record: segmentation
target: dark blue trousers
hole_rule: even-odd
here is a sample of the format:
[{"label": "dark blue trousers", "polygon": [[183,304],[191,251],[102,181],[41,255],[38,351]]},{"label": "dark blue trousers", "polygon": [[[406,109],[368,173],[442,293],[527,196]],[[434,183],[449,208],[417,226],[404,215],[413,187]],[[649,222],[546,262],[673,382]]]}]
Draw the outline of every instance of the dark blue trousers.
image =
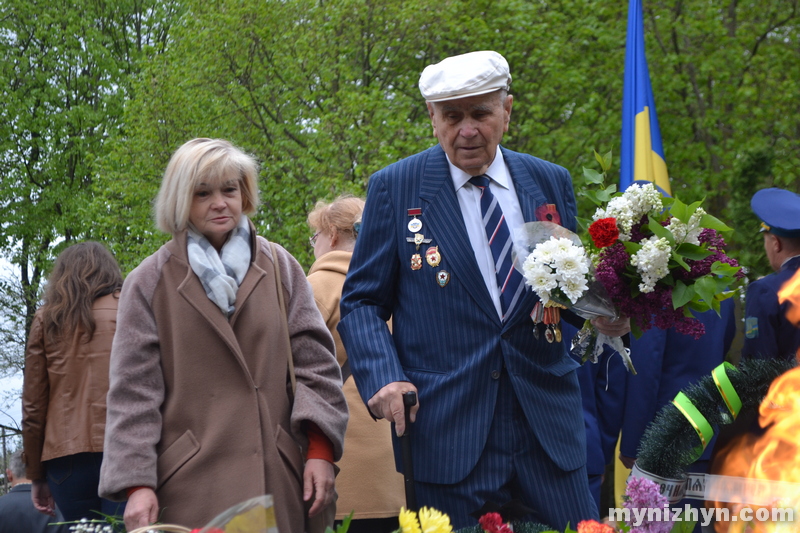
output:
[{"label": "dark blue trousers", "polygon": [[513,390],[509,377],[504,369],[500,382],[500,388],[488,440],[479,461],[465,479],[455,484],[443,484],[416,482],[415,486],[419,507],[428,506],[449,514],[454,530],[476,525],[477,518],[470,516],[489,502],[501,505],[518,498],[526,507],[536,510],[522,520],[542,523],[561,531],[569,524],[574,530],[580,520],[598,519],[598,511],[589,490],[585,466],[572,471],[563,471],[555,465],[539,443],[531,429]]},{"label": "dark blue trousers", "polygon": [[100,519],[105,515],[122,517],[125,507],[125,503],[113,502],[98,496],[98,488],[103,453],[80,453],[49,460],[44,462],[47,473],[48,486],[57,505],[64,517],[65,521],[76,521],[82,518],[93,519]]}]

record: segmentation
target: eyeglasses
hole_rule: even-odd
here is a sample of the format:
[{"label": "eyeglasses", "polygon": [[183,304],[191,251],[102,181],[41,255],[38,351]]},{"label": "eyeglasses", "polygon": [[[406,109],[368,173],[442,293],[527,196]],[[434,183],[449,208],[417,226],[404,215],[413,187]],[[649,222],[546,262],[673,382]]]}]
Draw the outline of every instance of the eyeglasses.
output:
[{"label": "eyeglasses", "polygon": [[321,233],[321,231],[319,231],[309,238],[309,242],[312,247],[314,247],[316,243],[318,237]]}]

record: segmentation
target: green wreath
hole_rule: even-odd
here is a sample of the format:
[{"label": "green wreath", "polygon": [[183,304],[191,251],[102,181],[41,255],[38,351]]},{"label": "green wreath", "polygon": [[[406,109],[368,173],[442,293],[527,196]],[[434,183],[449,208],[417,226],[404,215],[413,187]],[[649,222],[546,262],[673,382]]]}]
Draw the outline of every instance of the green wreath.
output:
[{"label": "green wreath", "polygon": [[741,411],[758,408],[774,379],[786,371],[796,366],[796,361],[754,359],[741,362],[738,368],[725,362],[697,383],[681,391],[671,403],[664,406],[645,430],[639,445],[636,463],[641,470],[664,478],[679,479],[683,477],[688,466],[699,458],[714,433],[714,428],[732,423]]}]

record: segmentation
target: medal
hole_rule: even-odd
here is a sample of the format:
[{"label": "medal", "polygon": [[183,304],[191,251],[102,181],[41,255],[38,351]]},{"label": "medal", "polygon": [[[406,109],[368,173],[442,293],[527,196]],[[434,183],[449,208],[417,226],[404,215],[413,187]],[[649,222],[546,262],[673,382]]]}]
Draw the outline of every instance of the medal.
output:
[{"label": "medal", "polygon": [[414,237],[406,237],[407,242],[410,242],[415,244],[417,250],[419,250],[420,244],[427,244],[431,242],[431,239],[425,239],[424,235],[419,233],[415,233]]},{"label": "medal", "polygon": [[448,284],[450,277],[450,273],[444,270],[440,270],[436,275],[436,279],[439,286],[443,288]]},{"label": "medal", "polygon": [[414,254],[411,258],[411,269],[414,270],[420,270],[422,266],[422,260],[420,254]]},{"label": "medal", "polygon": [[433,247],[429,247],[426,252],[426,261],[431,267],[435,267],[439,265],[441,260],[441,256],[438,250],[438,245]]},{"label": "medal", "polygon": [[407,226],[408,230],[413,233],[417,233],[422,229],[423,225],[421,221],[416,216],[421,216],[422,212],[421,208],[411,208],[407,210],[408,216],[414,217],[409,222]]}]

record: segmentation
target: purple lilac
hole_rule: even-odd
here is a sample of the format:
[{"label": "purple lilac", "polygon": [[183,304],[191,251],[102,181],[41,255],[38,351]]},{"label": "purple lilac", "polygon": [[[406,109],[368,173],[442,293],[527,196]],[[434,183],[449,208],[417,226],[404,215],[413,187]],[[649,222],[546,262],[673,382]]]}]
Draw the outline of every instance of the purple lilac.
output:
[{"label": "purple lilac", "polygon": [[[656,483],[648,479],[642,478],[633,478],[628,481],[623,506],[628,509],[649,509],[654,508],[663,510],[665,507],[669,507],[667,498],[660,494],[659,487]],[[645,519],[639,526],[634,526],[633,515],[632,520],[629,524],[632,532],[653,533],[667,533],[671,530],[673,525],[671,520],[657,521],[648,521]]]}]

